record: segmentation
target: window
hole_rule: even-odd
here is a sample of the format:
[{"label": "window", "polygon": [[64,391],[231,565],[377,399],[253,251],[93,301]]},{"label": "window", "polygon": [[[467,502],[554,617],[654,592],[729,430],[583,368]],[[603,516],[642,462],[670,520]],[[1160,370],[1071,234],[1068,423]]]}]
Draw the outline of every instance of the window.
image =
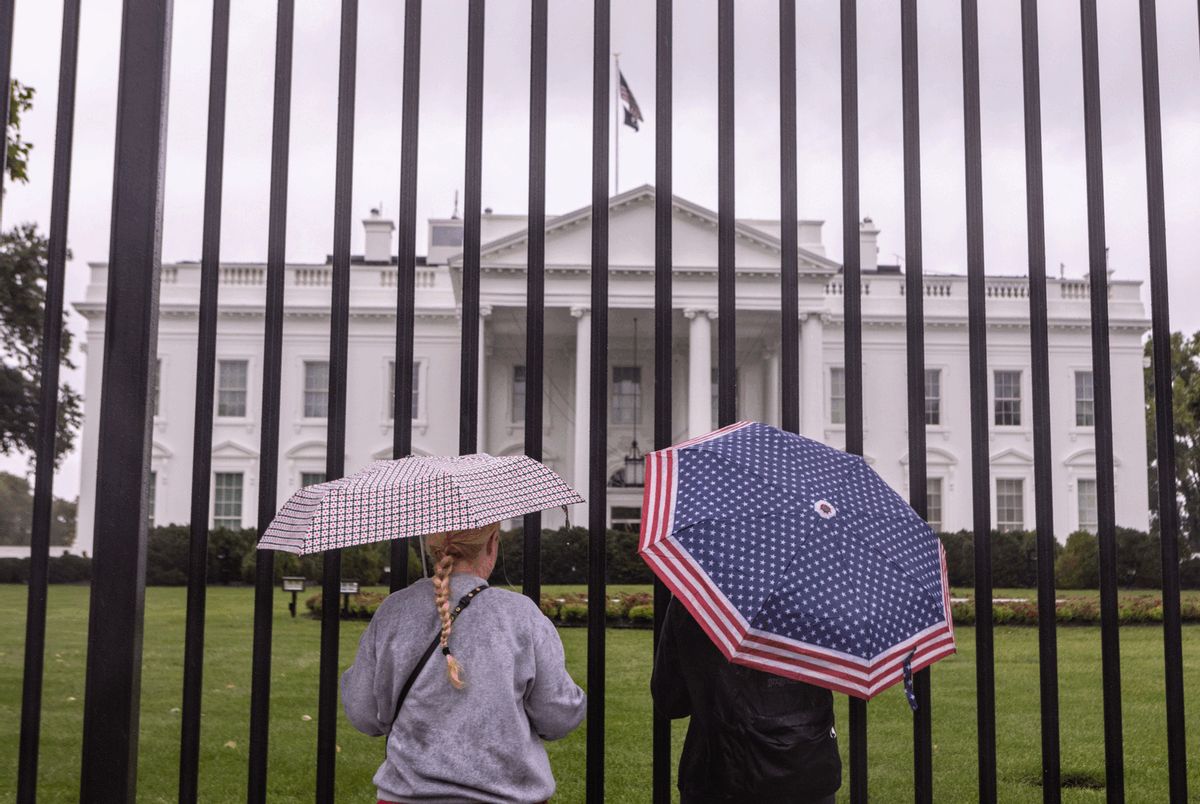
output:
[{"label": "window", "polygon": [[[419,419],[419,406],[420,376],[419,363],[414,361],[412,374],[411,417],[414,421]],[[387,416],[388,420],[393,420],[395,413],[395,360],[389,362],[388,389],[388,405]]]},{"label": "window", "polygon": [[[719,368],[713,367],[710,372],[710,390],[711,412],[711,421],[715,428],[720,420],[719,411],[720,375]],[[734,420],[738,419],[740,408],[740,400],[738,397],[735,374],[734,407],[735,405]]]},{"label": "window", "polygon": [[841,367],[830,368],[830,420],[832,424],[840,425],[846,423],[846,397],[845,370]]},{"label": "window", "polygon": [[925,369],[925,425],[941,425],[941,369]]},{"label": "window", "polygon": [[1024,529],[1024,512],[1023,479],[1000,478],[996,479],[996,490],[997,528],[1001,531],[1018,531]]},{"label": "window", "polygon": [[218,401],[217,416],[222,417],[242,418],[246,417],[248,363],[244,360],[223,360],[219,362],[217,397]]},{"label": "window", "polygon": [[462,224],[450,224],[437,224],[431,227],[431,245],[435,247],[459,247],[463,245],[463,238],[464,232]]},{"label": "window", "polygon": [[640,405],[641,383],[641,367],[613,366],[612,416],[612,425],[625,425],[638,423]]},{"label": "window", "polygon": [[613,506],[610,512],[611,526],[612,530],[634,533],[640,533],[641,523],[641,507]]},{"label": "window", "polygon": [[523,423],[525,419],[526,395],[526,367],[522,365],[513,365],[512,370],[511,397],[511,421],[515,423]]},{"label": "window", "polygon": [[152,383],[153,407],[153,415],[157,417],[159,415],[161,364],[161,358],[156,358],[153,372]]},{"label": "window", "polygon": [[1077,427],[1093,427],[1095,422],[1093,373],[1089,371],[1075,371],[1075,422]]},{"label": "window", "polygon": [[149,475],[149,481],[147,503],[147,521],[149,529],[155,527],[156,486],[156,472],[151,471]]},{"label": "window", "polygon": [[329,364],[325,361],[305,361],[304,366],[304,418],[325,418],[328,414],[329,388]]},{"label": "window", "polygon": [[927,514],[926,521],[934,531],[941,531],[943,524],[943,478],[927,478]]},{"label": "window", "polygon": [[999,426],[1019,426],[1021,422],[1021,371],[1004,370],[994,372],[994,425]]},{"label": "window", "polygon": [[214,528],[225,528],[236,529],[242,527],[242,507],[243,473],[216,473],[214,485],[214,515],[213,524]]},{"label": "window", "polygon": [[1098,533],[1098,515],[1097,486],[1095,478],[1082,478],[1077,481],[1078,505],[1078,530]]},{"label": "window", "polygon": [[305,487],[318,484],[325,482],[326,476],[324,472],[301,472],[301,487]]}]

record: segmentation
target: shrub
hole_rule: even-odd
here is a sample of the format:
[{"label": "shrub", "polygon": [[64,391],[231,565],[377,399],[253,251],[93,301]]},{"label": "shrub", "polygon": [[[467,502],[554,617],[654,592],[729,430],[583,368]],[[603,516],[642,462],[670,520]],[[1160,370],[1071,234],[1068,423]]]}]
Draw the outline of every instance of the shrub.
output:
[{"label": "shrub", "polygon": [[583,625],[587,623],[588,615],[588,608],[586,604],[580,603],[570,602],[564,604],[560,610],[560,619],[563,624],[570,625]]},{"label": "shrub", "polygon": [[633,625],[644,627],[652,627],[654,618],[654,609],[652,605],[641,604],[643,605],[636,605],[629,609],[628,618]]},{"label": "shrub", "polygon": [[[342,598],[339,594],[338,604],[342,619],[370,619],[381,604],[386,598],[388,594],[373,592],[361,592],[349,596],[349,604],[348,609],[344,606]],[[320,618],[323,610],[323,594],[319,592],[306,599],[305,604],[313,618]]]},{"label": "shrub", "polygon": [[1096,589],[1099,582],[1097,556],[1098,544],[1096,536],[1088,532],[1081,531],[1070,534],[1063,551],[1056,562],[1055,578],[1058,587],[1066,589]]}]

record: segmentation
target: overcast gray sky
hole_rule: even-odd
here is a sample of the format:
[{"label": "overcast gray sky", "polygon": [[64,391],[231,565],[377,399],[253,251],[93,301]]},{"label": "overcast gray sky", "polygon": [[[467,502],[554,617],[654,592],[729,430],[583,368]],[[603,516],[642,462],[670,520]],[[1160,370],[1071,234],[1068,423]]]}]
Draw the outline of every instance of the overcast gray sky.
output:
[{"label": "overcast gray sky", "polygon": [[[233,0],[221,258],[260,261],[265,258],[276,5],[266,0]],[[339,4],[333,0],[297,0],[288,239],[289,260],[320,261],[331,250]],[[961,273],[966,258],[959,4],[953,0],[924,0],[920,5],[920,86],[925,270]],[[1174,329],[1200,330],[1199,283],[1191,240],[1200,208],[1200,51],[1194,1],[1161,0],[1159,22],[1169,258]],[[989,274],[1024,274],[1026,266],[1019,0],[980,2],[986,263]],[[1137,3],[1101,0],[1099,10],[1106,208],[1110,263],[1119,279],[1148,277],[1144,154]],[[1051,272],[1081,277],[1087,268],[1082,97],[1078,3],[1048,0],[1040,13],[1048,262]],[[69,241],[75,259],[67,270],[67,300],[80,299],[87,281],[86,261],[107,260],[121,2],[88,0],[83,11]],[[881,227],[880,261],[893,262],[903,250],[899,4],[891,0],[859,0],[861,210]],[[211,2],[176,0],[169,111],[163,260],[200,258]],[[803,0],[797,4],[800,217],[824,219],[827,252],[840,260],[840,148],[838,2]],[[424,3],[419,172],[419,251],[424,252],[424,218],[449,214],[464,171],[466,0]],[[377,203],[394,216],[398,197],[403,5],[399,0],[360,0],[354,191],[356,221]],[[778,26],[775,0],[738,0],[736,16],[737,215],[772,218],[779,211]],[[529,3],[494,0],[487,5],[483,179],[483,203],[499,212],[525,212],[527,195]],[[586,205],[590,188],[591,2],[553,0],[550,11],[547,199],[551,213]],[[675,4],[675,193],[711,207],[716,205],[716,0],[681,0]],[[3,207],[4,226],[29,219],[48,225],[61,12],[58,2],[18,0],[12,74],[38,90],[35,108],[23,119],[23,135],[34,144],[28,185],[10,187]],[[654,180],[654,5],[646,0],[614,0],[612,43],[647,120],[641,131],[622,130],[621,187]],[[58,474],[55,493],[71,499],[78,491],[79,456],[72,455]],[[81,334],[83,319],[71,312],[68,326]],[[0,468],[20,471],[24,462],[7,458]],[[66,377],[79,388],[81,372]]]}]

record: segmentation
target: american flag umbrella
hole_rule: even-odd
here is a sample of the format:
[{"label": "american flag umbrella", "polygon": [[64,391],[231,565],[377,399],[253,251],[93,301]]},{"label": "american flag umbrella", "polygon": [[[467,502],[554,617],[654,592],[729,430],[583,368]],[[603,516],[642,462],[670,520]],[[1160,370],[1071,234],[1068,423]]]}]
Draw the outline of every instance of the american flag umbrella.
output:
[{"label": "american flag umbrella", "polygon": [[742,422],[646,456],[644,504],[639,553],[730,661],[866,699],[955,651],[944,554],[937,536],[903,499],[859,457],[757,422]]},{"label": "american flag umbrella", "polygon": [[533,512],[582,502],[580,495],[544,464],[524,455],[495,457],[485,454],[445,457],[415,457],[374,462],[360,472],[341,478],[300,489],[284,504],[259,541],[258,548],[306,554],[360,544],[478,527]]}]

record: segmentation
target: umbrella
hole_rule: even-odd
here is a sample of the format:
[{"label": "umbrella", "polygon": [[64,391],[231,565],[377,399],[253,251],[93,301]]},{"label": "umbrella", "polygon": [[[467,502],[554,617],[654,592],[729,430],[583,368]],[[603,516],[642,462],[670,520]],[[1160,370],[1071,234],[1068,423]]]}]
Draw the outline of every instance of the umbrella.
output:
[{"label": "umbrella", "polygon": [[955,650],[943,549],[933,531],[862,458],[760,423],[742,422],[646,456],[644,504],[639,552],[657,576],[672,590],[727,658],[733,662],[867,699]]},{"label": "umbrella", "polygon": [[583,502],[581,496],[548,467],[524,455],[495,457],[485,454],[445,457],[414,457],[374,462],[356,474],[299,489],[282,507],[258,543],[258,548],[305,554],[372,542],[478,527],[528,513]]}]

